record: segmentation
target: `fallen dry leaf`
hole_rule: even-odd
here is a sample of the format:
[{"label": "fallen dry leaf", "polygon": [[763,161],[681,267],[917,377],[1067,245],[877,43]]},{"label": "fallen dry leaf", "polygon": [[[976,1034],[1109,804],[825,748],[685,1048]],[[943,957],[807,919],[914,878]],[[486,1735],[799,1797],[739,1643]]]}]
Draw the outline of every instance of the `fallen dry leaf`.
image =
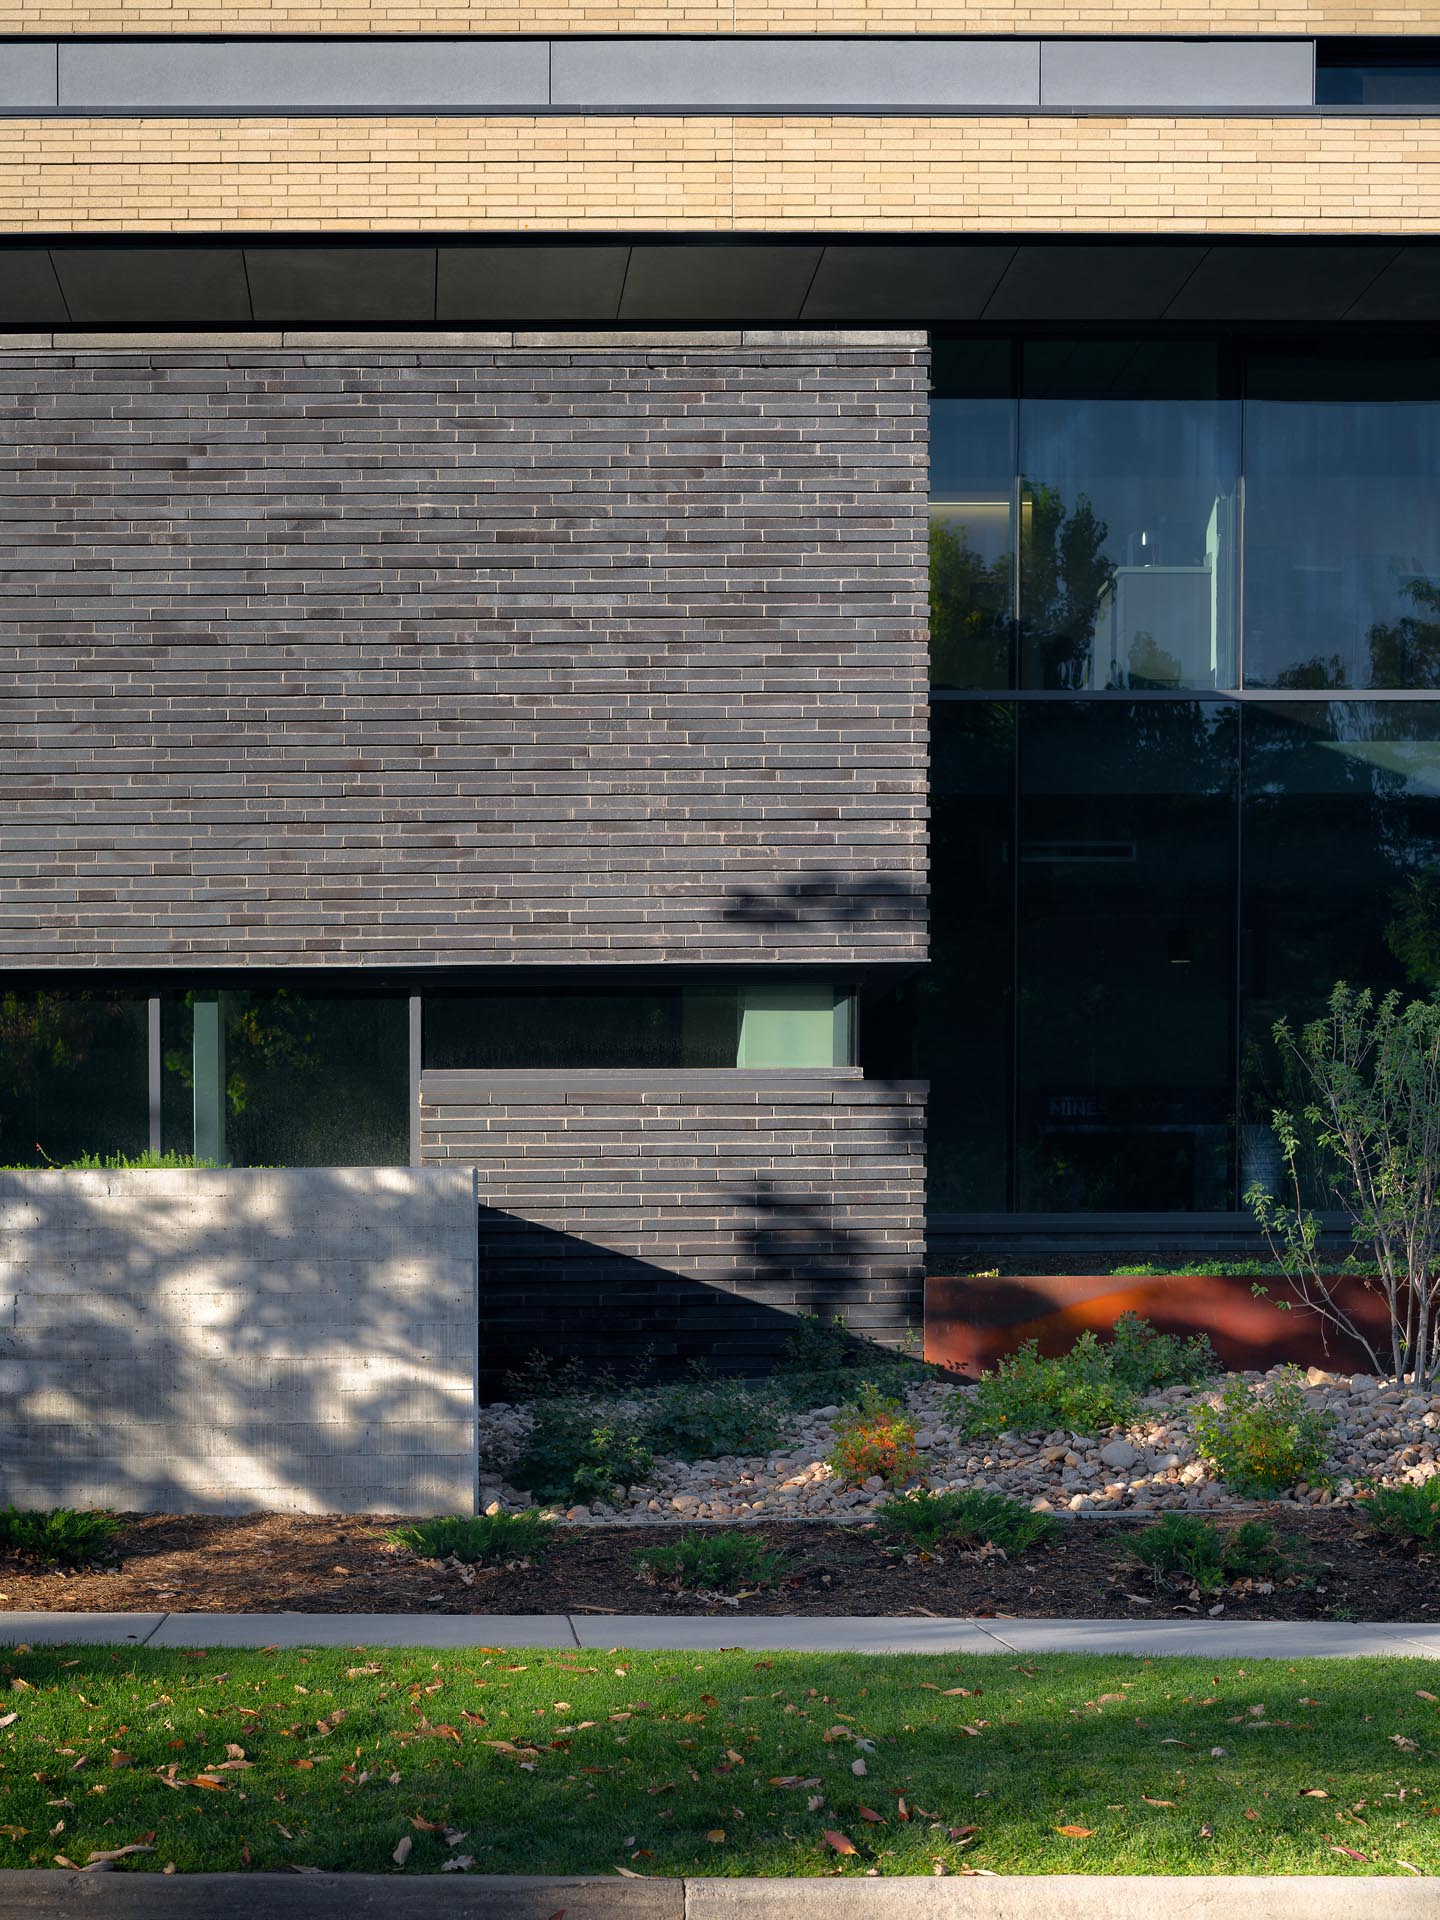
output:
[{"label": "fallen dry leaf", "polygon": [[825,1830],[822,1836],[826,1844],[838,1853],[844,1856],[858,1855],[858,1849],[850,1839],[842,1833],[834,1830]]},{"label": "fallen dry leaf", "polygon": [[1094,1830],[1071,1824],[1056,1827],[1055,1831],[1066,1837],[1081,1838],[1093,1837]]},{"label": "fallen dry leaf", "polygon": [[413,1842],[410,1836],[406,1833],[398,1842],[392,1853],[392,1860],[399,1866],[404,1866],[412,1850]]},{"label": "fallen dry leaf", "polygon": [[716,1828],[706,1832],[705,1839],[712,1844],[719,1844],[725,1842],[726,1834],[724,1828]]},{"label": "fallen dry leaf", "polygon": [[1326,1799],[1330,1797],[1327,1790],[1317,1788],[1299,1789],[1299,1797],[1308,1797],[1320,1799]]},{"label": "fallen dry leaf", "polygon": [[866,1822],[874,1824],[886,1824],[884,1817],[873,1809],[862,1805],[858,1809],[859,1817]]},{"label": "fallen dry leaf", "polygon": [[851,1773],[857,1777],[865,1777],[868,1771],[866,1763],[863,1759],[858,1759],[851,1763]]},{"label": "fallen dry leaf", "polygon": [[1141,1795],[1142,1800],[1147,1804],[1157,1807],[1172,1808],[1176,1803],[1171,1800],[1156,1798],[1146,1795]]}]

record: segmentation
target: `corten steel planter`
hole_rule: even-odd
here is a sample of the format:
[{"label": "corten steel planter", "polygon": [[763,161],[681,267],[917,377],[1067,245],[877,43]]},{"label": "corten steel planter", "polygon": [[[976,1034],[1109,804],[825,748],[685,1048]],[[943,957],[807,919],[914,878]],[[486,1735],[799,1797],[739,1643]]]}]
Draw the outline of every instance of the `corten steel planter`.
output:
[{"label": "corten steel planter", "polygon": [[[1062,1355],[1085,1329],[1104,1335],[1124,1312],[1138,1313],[1161,1331],[1181,1334],[1208,1333],[1222,1363],[1229,1368],[1262,1369],[1286,1361],[1344,1372],[1369,1371],[1372,1364],[1357,1342],[1345,1339],[1298,1303],[1285,1310],[1278,1303],[1290,1297],[1283,1279],[1264,1278],[1269,1294],[1257,1299],[1246,1276],[1199,1276],[1180,1273],[1155,1276],[1058,1275],[928,1276],[925,1286],[925,1359],[947,1365],[972,1378],[1029,1339],[1037,1339],[1042,1355]],[[1383,1355],[1390,1345],[1384,1299],[1355,1278],[1342,1281],[1339,1301]]]}]

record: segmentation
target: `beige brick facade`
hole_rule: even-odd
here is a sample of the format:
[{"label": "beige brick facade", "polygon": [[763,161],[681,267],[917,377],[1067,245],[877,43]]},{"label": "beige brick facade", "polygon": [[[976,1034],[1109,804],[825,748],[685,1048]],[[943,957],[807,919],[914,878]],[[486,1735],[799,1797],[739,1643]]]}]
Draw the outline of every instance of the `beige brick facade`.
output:
[{"label": "beige brick facade", "polygon": [[1440,33],[1438,0],[1224,0],[1178,0],[1133,4],[1126,0],[1093,0],[1074,6],[1058,0],[858,0],[668,0],[550,0],[434,0],[234,0],[30,0],[11,0],[0,8],[0,34],[606,34],[709,33],[880,34],[1375,35]]},{"label": "beige brick facade", "polygon": [[558,116],[0,121],[0,228],[12,232],[243,230],[751,230],[1396,233],[1440,232],[1440,120],[1423,117],[1115,117],[997,115],[973,117]]}]

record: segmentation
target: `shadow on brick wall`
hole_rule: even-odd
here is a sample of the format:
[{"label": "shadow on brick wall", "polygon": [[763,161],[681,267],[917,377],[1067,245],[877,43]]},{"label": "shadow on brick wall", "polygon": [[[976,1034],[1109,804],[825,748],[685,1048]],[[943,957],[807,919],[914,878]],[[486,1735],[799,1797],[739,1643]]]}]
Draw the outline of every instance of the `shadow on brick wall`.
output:
[{"label": "shadow on brick wall", "polygon": [[[504,1397],[506,1374],[539,1352],[552,1361],[575,1357],[625,1378],[643,1366],[647,1379],[678,1378],[700,1361],[716,1374],[759,1375],[771,1369],[781,1357],[800,1313],[844,1314],[854,1332],[892,1341],[919,1324],[922,1291],[921,1260],[862,1228],[839,1225],[829,1202],[787,1194],[777,1183],[758,1178],[717,1198],[717,1213],[734,1223],[707,1235],[704,1247],[678,1248],[653,1260],[485,1206],[480,1207],[480,1389],[482,1398]],[[660,1215],[654,1237],[667,1233]]]}]

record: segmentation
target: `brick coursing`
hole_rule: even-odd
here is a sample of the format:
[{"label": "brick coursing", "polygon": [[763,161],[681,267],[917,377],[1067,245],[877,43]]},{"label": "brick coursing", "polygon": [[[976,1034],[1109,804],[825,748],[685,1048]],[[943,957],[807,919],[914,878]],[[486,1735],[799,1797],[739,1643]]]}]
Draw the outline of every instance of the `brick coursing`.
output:
[{"label": "brick coursing", "polygon": [[1434,0],[1196,0],[1093,0],[1077,7],[1072,0],[432,0],[184,0],[10,0],[0,8],[0,33],[11,34],[566,34],[912,34],[1241,35],[1434,34],[1438,28]]},{"label": "brick coursing", "polygon": [[924,1269],[923,1202],[924,1086],[862,1079],[854,1070],[804,1072],[426,1072],[421,1079],[421,1137],[424,1162],[478,1168],[482,1385],[492,1391],[537,1348],[622,1366],[648,1351],[662,1372],[700,1358],[727,1372],[757,1371],[774,1361],[799,1312],[842,1313],[856,1332],[893,1343],[919,1323]]},{"label": "brick coursing", "polygon": [[241,344],[0,353],[6,470],[0,496],[0,965],[19,966],[796,960],[911,961],[924,957],[927,350],[912,334],[848,345],[838,336],[482,347],[278,349]]},{"label": "brick coursing", "polygon": [[0,227],[11,233],[350,231],[950,232],[1432,233],[1440,229],[1440,124],[1423,110],[1413,114],[813,115],[537,115],[248,118],[0,119]]}]

